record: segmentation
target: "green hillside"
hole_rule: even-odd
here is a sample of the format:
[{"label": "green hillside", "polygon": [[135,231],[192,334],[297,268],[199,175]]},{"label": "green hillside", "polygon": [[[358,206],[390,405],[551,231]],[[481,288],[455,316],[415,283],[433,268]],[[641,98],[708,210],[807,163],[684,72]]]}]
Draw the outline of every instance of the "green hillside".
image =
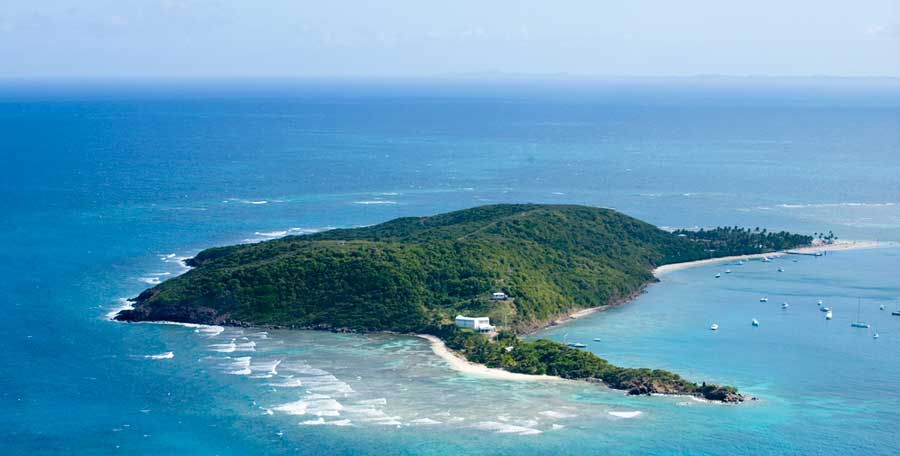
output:
[{"label": "green hillside", "polygon": [[[756,253],[811,243],[812,237],[780,233],[764,233],[727,228],[705,231],[671,233],[612,210],[582,206],[525,204],[484,206],[428,217],[402,218],[364,228],[342,229],[251,244],[207,249],[188,262],[195,269],[142,292],[135,300],[135,309],[122,312],[117,318],[124,320],[164,320],[212,324],[251,325],[320,329],[379,330],[448,334],[446,326],[456,314],[484,315],[514,331],[541,326],[558,316],[576,309],[616,303],[633,295],[653,279],[651,271],[657,265],[740,253]],[[490,293],[503,290],[511,299],[491,302]]]}]

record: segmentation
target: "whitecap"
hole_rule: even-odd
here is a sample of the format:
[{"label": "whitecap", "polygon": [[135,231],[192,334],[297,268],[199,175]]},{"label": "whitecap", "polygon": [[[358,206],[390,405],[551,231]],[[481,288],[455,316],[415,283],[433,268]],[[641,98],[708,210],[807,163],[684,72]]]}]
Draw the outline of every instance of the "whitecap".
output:
[{"label": "whitecap", "polygon": [[[874,208],[895,207],[899,204],[895,202],[837,202],[835,203],[785,203],[776,205],[775,207],[783,209],[811,209],[834,208],[842,208],[846,207],[855,208]],[[769,210],[773,208],[766,206],[760,206],[755,209],[764,210]]]},{"label": "whitecap", "polygon": [[265,385],[269,386],[283,388],[294,388],[303,386],[302,380],[294,378],[289,378],[279,382],[270,382]]},{"label": "whitecap", "polygon": [[174,353],[170,351],[164,353],[152,355],[145,355],[144,358],[149,359],[155,360],[170,359],[174,358]]},{"label": "whitecap", "polygon": [[303,398],[297,401],[281,404],[273,408],[273,410],[282,412],[293,415],[303,415],[307,414],[317,416],[339,416],[344,407],[337,401],[326,395],[316,394],[309,394]]},{"label": "whitecap", "polygon": [[250,366],[252,358],[250,357],[240,357],[232,359],[234,360],[225,368],[230,369],[226,373],[233,375],[249,375],[253,372],[251,371]]},{"label": "whitecap", "polygon": [[224,332],[225,328],[221,326],[202,326],[195,329],[195,332],[205,335],[211,338],[216,336]]},{"label": "whitecap", "polygon": [[282,361],[280,360],[276,360],[274,361],[269,361],[253,363],[250,367],[254,372],[263,372],[270,377],[278,374],[277,368]]},{"label": "whitecap", "polygon": [[441,424],[441,422],[439,421],[428,418],[421,418],[410,421],[412,424],[421,425],[430,425]]},{"label": "whitecap", "polygon": [[364,200],[360,201],[355,201],[354,204],[363,205],[391,205],[398,204],[398,202],[391,200]]},{"label": "whitecap", "polygon": [[342,393],[346,394],[356,392],[348,384],[342,382],[338,383],[328,384],[318,386],[314,386],[310,387],[307,383],[307,387],[309,391],[319,392],[338,393]]},{"label": "whitecap", "polygon": [[322,425],[345,426],[349,426],[352,424],[350,420],[346,419],[340,420],[327,421],[320,417],[315,420],[307,420],[299,423],[305,425]]},{"label": "whitecap", "polygon": [[114,308],[105,315],[106,319],[110,320],[114,320],[117,315],[121,312],[127,310],[133,310],[134,308],[133,302],[125,298],[118,298],[117,301],[120,304]]},{"label": "whitecap", "polygon": [[207,347],[212,351],[223,353],[233,353],[236,349],[236,345],[233,338],[230,343],[224,344],[212,344]]},{"label": "whitecap", "polygon": [[577,416],[577,415],[561,412],[550,410],[539,412],[539,414],[551,418],[559,419],[572,418]]},{"label": "whitecap", "polygon": [[256,344],[253,340],[249,342],[247,342],[236,344],[234,344],[234,351],[241,352],[254,352],[255,350]]},{"label": "whitecap", "polygon": [[609,411],[608,414],[616,417],[628,419],[635,418],[643,414],[641,411]]},{"label": "whitecap", "polygon": [[499,434],[504,434],[509,433],[521,435],[533,435],[543,433],[540,430],[532,428],[494,421],[487,421],[483,422],[479,422],[472,427],[480,430],[485,430],[492,431]]},{"label": "whitecap", "polygon": [[150,285],[156,285],[161,283],[161,281],[159,277],[142,277],[137,280]]},{"label": "whitecap", "polygon": [[289,231],[285,230],[280,231],[260,232],[254,232],[254,235],[258,236],[275,238],[276,237],[282,237],[287,235]]}]

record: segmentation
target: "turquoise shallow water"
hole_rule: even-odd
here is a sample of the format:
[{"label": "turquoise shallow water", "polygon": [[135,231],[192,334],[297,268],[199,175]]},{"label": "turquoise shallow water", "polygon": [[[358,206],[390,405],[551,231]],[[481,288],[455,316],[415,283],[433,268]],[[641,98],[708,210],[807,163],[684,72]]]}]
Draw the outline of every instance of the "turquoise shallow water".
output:
[{"label": "turquoise shallow water", "polygon": [[[188,328],[179,326],[112,324],[103,316],[148,285],[183,271],[177,261],[211,245],[254,241],[333,226],[365,225],[402,215],[425,214],[502,201],[565,202],[614,207],[662,226],[734,224],[811,232],[832,229],[844,238],[900,240],[900,115],[897,90],[806,91],[623,87],[363,86],[191,87],[58,87],[53,90],[6,86],[0,91],[1,174],[0,185],[0,296],[6,322],[0,331],[7,348],[0,355],[0,450],[5,454],[259,454],[453,454],[466,453],[543,454],[550,452],[593,454],[893,454],[900,446],[897,439],[900,317],[890,317],[900,295],[896,279],[900,249],[891,248],[685,270],[667,275],[634,302],[543,332],[540,336],[589,343],[589,348],[619,364],[667,368],[694,379],[735,384],[761,400],[736,408],[682,398],[631,398],[590,384],[501,382],[467,377],[452,371],[419,339],[395,336]],[[882,337],[849,327],[860,296],[864,315]],[[834,309],[835,319],[827,323],[815,303],[819,298]],[[714,280],[727,266],[735,272]]]}]

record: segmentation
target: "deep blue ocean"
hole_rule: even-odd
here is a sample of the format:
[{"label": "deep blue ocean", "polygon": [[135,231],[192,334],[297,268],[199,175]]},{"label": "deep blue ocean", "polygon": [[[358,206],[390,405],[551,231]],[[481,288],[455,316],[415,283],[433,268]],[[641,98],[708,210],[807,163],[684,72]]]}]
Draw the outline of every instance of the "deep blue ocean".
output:
[{"label": "deep blue ocean", "polygon": [[[900,318],[889,315],[900,306],[900,249],[889,245],[900,240],[900,86],[894,81],[528,81],[173,82],[5,83],[0,86],[0,300],[4,320],[0,332],[0,454],[563,454],[837,454],[844,455],[900,454]],[[882,240],[883,248],[689,269],[668,274],[634,302],[535,335],[589,343],[589,349],[621,365],[667,368],[692,379],[733,384],[760,400],[734,407],[670,397],[630,397],[587,383],[511,382],[469,377],[452,370],[421,341],[411,337],[111,323],[105,316],[148,286],[184,271],[179,261],[211,246],[263,240],[332,227],[350,227],[498,202],[559,202],[611,207],[663,227],[756,226],[809,233],[833,230],[841,239]],[[859,301],[871,329],[851,329]],[[817,300],[834,309],[835,320],[825,321]]]}]

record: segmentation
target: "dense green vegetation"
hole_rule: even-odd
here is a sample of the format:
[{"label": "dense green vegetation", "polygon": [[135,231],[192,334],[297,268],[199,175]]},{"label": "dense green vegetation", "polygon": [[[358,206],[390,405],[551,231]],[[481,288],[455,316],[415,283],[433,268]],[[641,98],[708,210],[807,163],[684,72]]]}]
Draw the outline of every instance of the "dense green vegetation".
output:
[{"label": "dense green vegetation", "polygon": [[[188,262],[194,269],[143,292],[136,300],[135,309],[119,314],[121,320],[165,320],[217,324],[247,324],[302,328],[438,332],[458,314],[486,315],[513,331],[537,327],[574,309],[611,304],[631,297],[653,279],[651,271],[657,265],[735,254],[756,253],[808,244],[811,237],[728,228],[670,233],[612,210],[580,206],[523,204],[485,206],[428,217],[407,217],[364,228],[341,229],[253,244],[207,249]],[[521,345],[507,355],[467,347],[468,356],[520,372],[546,372],[574,378],[597,378],[627,387],[627,378],[661,374],[656,371],[612,369],[604,360],[567,349],[556,351],[550,342]],[[492,291],[505,291],[512,299],[492,302],[489,297]]]},{"label": "dense green vegetation", "polygon": [[615,389],[627,390],[629,394],[683,394],[701,396],[709,399],[730,402],[737,402],[743,399],[734,387],[692,383],[669,371],[640,368],[624,368],[613,365],[590,352],[568,347],[563,344],[549,340],[523,341],[512,332],[500,332],[492,342],[484,335],[447,325],[432,331],[440,336],[449,347],[463,354],[471,361],[514,372],[538,375],[552,375],[570,379],[579,379],[602,382]]},{"label": "dense green vegetation", "polygon": [[702,245],[714,256],[724,256],[741,255],[751,253],[762,253],[787,249],[812,243],[814,237],[786,232],[769,232],[765,229],[756,228],[752,230],[748,228],[732,227],[719,227],[709,230],[677,230],[673,234],[691,239]]}]

